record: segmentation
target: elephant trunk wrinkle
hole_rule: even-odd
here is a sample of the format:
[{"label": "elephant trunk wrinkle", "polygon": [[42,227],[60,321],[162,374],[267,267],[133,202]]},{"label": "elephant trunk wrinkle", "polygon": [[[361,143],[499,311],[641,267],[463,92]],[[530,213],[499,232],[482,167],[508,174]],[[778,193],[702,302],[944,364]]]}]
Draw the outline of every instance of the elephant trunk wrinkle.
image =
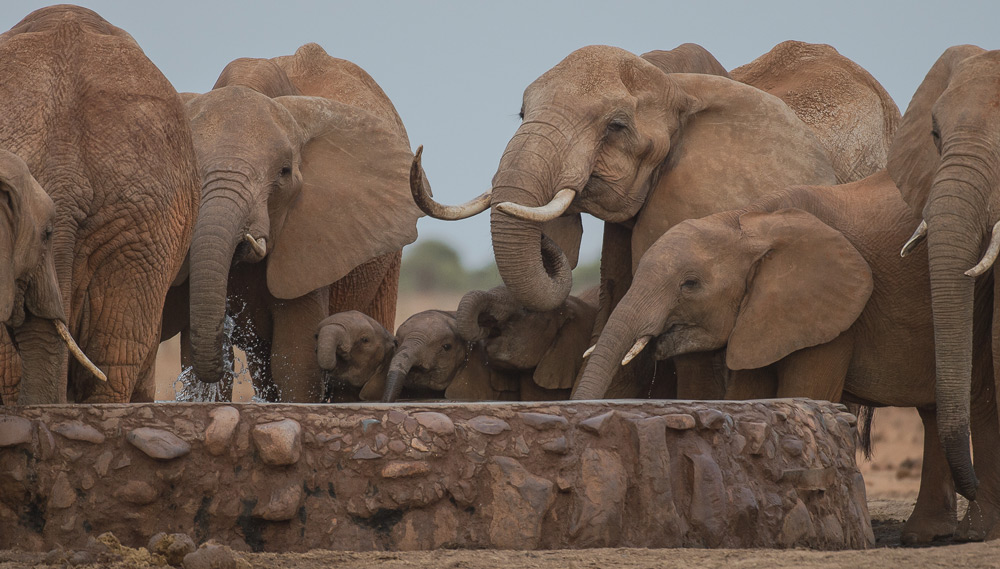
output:
[{"label": "elephant trunk wrinkle", "polygon": [[231,192],[214,192],[203,200],[192,239],[190,255],[190,331],[195,375],[202,381],[212,383],[218,382],[224,375],[222,354],[225,334],[224,326],[229,272],[237,246],[242,241],[246,220],[245,209],[239,207],[234,213],[231,202],[246,203],[245,199]]},{"label": "elephant trunk wrinkle", "polygon": [[958,492],[970,500],[975,499],[978,483],[973,467],[969,443],[970,407],[973,349],[973,310],[975,282],[963,274],[979,257],[982,239],[981,218],[985,210],[985,202],[977,204],[983,194],[971,184],[959,183],[940,175],[932,188],[932,194],[927,206],[928,236],[927,241],[935,340],[937,424],[940,438]]}]

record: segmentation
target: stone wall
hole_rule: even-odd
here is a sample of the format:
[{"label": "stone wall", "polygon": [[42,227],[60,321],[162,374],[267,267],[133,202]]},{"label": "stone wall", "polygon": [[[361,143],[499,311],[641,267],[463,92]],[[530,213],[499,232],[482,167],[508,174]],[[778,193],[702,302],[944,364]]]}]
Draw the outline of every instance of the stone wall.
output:
[{"label": "stone wall", "polygon": [[365,405],[157,404],[76,406],[0,407],[0,548],[42,549],[81,547],[88,538],[110,530],[127,545],[144,545],[156,532],[183,532],[200,542],[211,538],[240,550],[273,551],[464,548],[701,547],[766,547],[863,548],[873,544],[863,481],[855,465],[854,418],[843,406],[804,399],[746,402],[631,402]]}]

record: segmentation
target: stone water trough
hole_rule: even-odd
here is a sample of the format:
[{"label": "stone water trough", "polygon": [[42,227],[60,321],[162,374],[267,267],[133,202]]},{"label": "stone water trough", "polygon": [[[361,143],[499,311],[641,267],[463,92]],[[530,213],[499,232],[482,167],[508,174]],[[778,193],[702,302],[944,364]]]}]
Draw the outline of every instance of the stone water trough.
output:
[{"label": "stone water trough", "polygon": [[239,550],[274,551],[464,548],[539,549],[599,547],[763,547],[862,548],[874,545],[863,481],[855,462],[855,419],[842,405],[797,399],[744,402],[645,401],[548,403],[306,405],[182,403],[0,407],[0,549],[46,550],[84,546],[88,537],[111,531],[126,545],[144,545],[156,532],[184,532],[200,543],[210,538]]}]

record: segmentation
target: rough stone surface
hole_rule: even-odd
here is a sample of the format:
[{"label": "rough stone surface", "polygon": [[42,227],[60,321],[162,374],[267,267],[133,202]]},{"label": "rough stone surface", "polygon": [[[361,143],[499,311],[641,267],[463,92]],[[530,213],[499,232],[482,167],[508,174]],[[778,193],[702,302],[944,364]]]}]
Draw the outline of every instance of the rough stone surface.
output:
[{"label": "rough stone surface", "polygon": [[105,440],[105,436],[95,428],[78,421],[69,421],[71,422],[62,423],[55,425],[51,430],[64,437],[72,440],[89,442],[95,444],[102,444]]},{"label": "rough stone surface", "polygon": [[210,454],[217,456],[227,452],[231,445],[232,439],[240,418],[239,411],[231,406],[222,406],[210,411],[211,422],[206,429],[204,440],[206,448]]},{"label": "rough stone surface", "polygon": [[161,429],[143,427],[130,431],[126,438],[129,442],[152,458],[163,460],[171,460],[188,454],[192,446],[171,432]]},{"label": "rough stone surface", "polygon": [[291,419],[282,420],[256,425],[252,431],[253,441],[264,463],[275,466],[292,465],[299,461],[301,450],[301,427],[299,422]]},{"label": "rough stone surface", "polygon": [[193,541],[188,535],[181,533],[167,534],[164,531],[153,536],[147,545],[147,549],[153,554],[162,555],[170,566],[181,566],[185,556],[195,551],[196,547]]},{"label": "rough stone surface", "polygon": [[[2,408],[4,446],[0,450],[0,548],[81,549],[95,536],[110,531],[131,547],[145,546],[160,531],[184,533],[195,543],[216,542],[182,557],[185,567],[238,566],[242,559],[230,550],[306,551],[315,548],[365,550],[457,548],[704,547],[763,547],[862,548],[873,544],[862,479],[854,463],[854,417],[833,404],[798,399],[743,402],[654,401],[551,403],[292,405],[274,404],[66,405]],[[190,450],[171,459],[151,460],[132,440],[169,440],[162,432],[184,437]],[[173,440],[159,456],[173,456],[181,446]]]},{"label": "rough stone surface", "polygon": [[7,447],[26,443],[31,441],[31,422],[21,417],[5,414],[0,416],[0,447]]}]

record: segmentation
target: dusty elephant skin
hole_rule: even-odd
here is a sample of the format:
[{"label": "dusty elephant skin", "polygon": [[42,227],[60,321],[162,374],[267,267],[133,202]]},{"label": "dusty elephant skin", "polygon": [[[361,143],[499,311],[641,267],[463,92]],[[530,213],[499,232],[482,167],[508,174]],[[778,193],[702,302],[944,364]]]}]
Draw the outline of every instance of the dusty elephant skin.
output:
[{"label": "dusty elephant skin", "polygon": [[314,352],[316,327],[328,314],[351,310],[363,312],[393,330],[401,248],[416,239],[416,219],[421,215],[407,193],[407,178],[413,155],[396,109],[373,79],[355,64],[329,55],[317,44],[305,44],[292,55],[268,59],[239,58],[226,66],[210,92],[187,95],[186,106],[201,174],[201,204],[191,243],[189,276],[170,291],[162,337],[182,333],[183,359],[202,382],[217,383],[230,373],[222,359],[227,311],[236,321],[232,342],[247,353],[257,393],[269,401],[319,402],[324,394],[324,380]]},{"label": "dusty elephant skin", "polygon": [[[5,118],[0,126],[0,147],[18,154],[56,206],[51,248],[68,329],[88,357],[108,376],[104,383],[75,362],[68,362],[56,329],[46,320],[29,316],[15,334],[22,368],[19,404],[59,403],[68,401],[119,402],[152,400],[154,362],[158,344],[160,313],[168,287],[181,266],[191,237],[199,199],[195,151],[180,96],[129,35],[86,8],[63,5],[36,10],[0,37],[0,110]],[[16,364],[9,340],[4,342],[4,401],[12,402]]]},{"label": "dusty elephant skin", "polygon": [[[5,409],[4,424],[19,424],[21,436],[2,441],[0,461],[0,549],[15,547],[37,551],[85,545],[88,536],[110,531],[130,546],[145,545],[157,532],[186,533],[198,544],[211,538],[239,550],[304,551],[315,548],[361,550],[461,548],[546,549],[592,547],[764,547],[863,548],[873,544],[863,482],[854,462],[854,417],[838,405],[802,399],[706,404],[687,402],[582,402],[570,405],[534,403],[310,406],[235,404],[240,419],[229,451],[216,456],[202,440],[216,404],[22,407]],[[174,458],[154,458],[125,441],[129,434],[143,428],[172,433],[191,446],[190,453]],[[285,424],[302,427],[287,461],[263,461],[256,431]],[[74,421],[93,427],[106,436],[102,444],[52,434],[50,426]]]}]

